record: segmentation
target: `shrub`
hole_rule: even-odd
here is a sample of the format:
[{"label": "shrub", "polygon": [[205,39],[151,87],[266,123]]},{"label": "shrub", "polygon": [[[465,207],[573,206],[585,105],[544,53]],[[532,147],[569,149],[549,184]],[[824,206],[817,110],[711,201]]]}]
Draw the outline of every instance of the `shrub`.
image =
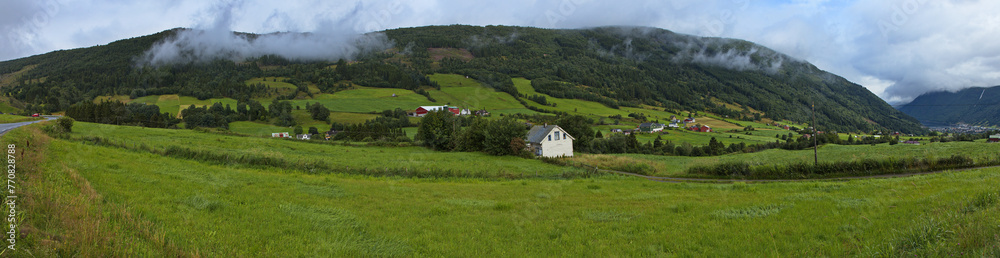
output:
[{"label": "shrub", "polygon": [[58,119],[57,119],[56,123],[59,129],[67,133],[72,132],[72,130],[73,124],[75,120],[72,118],[63,116]]}]

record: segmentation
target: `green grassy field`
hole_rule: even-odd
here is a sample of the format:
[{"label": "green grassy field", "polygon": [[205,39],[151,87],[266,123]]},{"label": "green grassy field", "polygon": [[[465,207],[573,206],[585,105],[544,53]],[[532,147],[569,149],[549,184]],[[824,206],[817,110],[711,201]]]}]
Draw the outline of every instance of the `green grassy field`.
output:
[{"label": "green grassy field", "polygon": [[[3,137],[5,142],[32,142],[22,163],[22,204],[17,208],[26,213],[19,229],[33,233],[19,239],[17,255],[58,256],[532,256],[781,256],[956,256],[991,257],[1000,255],[1000,223],[995,215],[1000,211],[1000,169],[981,169],[907,178],[834,182],[747,184],[674,184],[611,176],[588,179],[558,180],[507,180],[375,178],[331,174],[314,176],[306,172],[221,166],[108,147],[95,146],[47,138],[35,129],[18,129]],[[235,145],[227,139],[215,144],[214,136],[178,130],[172,138],[201,140],[206,145]],[[104,130],[106,136],[122,134],[160,138],[161,131],[124,128]],[[290,142],[296,149],[309,150],[314,145]],[[94,130],[81,122],[80,131]]]},{"label": "green grassy field", "polygon": [[[792,151],[777,149],[773,149],[760,152],[747,154],[733,154],[710,157],[695,157],[665,156],[634,154],[578,154],[572,161],[588,165],[611,169],[622,164],[640,163],[648,165],[654,169],[652,175],[667,176],[674,176],[683,175],[687,169],[695,166],[712,165],[728,161],[749,161],[761,164],[789,164],[803,162],[812,162],[814,157],[812,149]],[[945,158],[955,155],[964,155],[971,158],[978,159],[993,158],[1000,154],[1000,144],[989,144],[982,142],[950,142],[927,144],[918,146],[901,144],[897,145],[880,144],[875,146],[865,145],[828,145],[820,146],[818,153],[820,162],[847,161],[857,161],[867,159],[880,159],[905,157],[928,158]]]}]

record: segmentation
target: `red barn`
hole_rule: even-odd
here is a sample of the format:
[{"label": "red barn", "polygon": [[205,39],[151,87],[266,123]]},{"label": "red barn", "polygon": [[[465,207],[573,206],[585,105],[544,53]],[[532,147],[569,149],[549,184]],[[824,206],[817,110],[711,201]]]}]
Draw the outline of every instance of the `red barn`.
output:
[{"label": "red barn", "polygon": [[712,132],[712,130],[709,126],[705,125],[700,126],[702,127],[692,126],[689,128],[689,130],[697,132]]},{"label": "red barn", "polygon": [[422,107],[418,107],[415,111],[415,116],[420,117],[421,117],[425,116],[428,112],[446,109],[451,112],[455,115],[459,115],[462,111],[460,109],[456,107],[442,106],[420,106]]}]

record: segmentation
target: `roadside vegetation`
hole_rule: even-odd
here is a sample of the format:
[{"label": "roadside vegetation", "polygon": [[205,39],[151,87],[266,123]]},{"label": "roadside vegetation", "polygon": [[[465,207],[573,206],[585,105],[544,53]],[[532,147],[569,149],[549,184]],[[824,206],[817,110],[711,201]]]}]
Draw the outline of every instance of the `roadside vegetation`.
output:
[{"label": "roadside vegetation", "polygon": [[24,116],[8,114],[0,114],[0,123],[15,123],[20,122],[35,121],[43,119],[45,118],[40,117],[36,117]]}]

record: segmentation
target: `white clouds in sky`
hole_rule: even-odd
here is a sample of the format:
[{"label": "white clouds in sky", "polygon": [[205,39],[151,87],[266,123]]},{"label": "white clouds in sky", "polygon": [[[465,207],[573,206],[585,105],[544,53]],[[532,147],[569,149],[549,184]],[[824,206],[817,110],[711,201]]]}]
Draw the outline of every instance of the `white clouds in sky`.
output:
[{"label": "white clouds in sky", "polygon": [[[1000,85],[1000,17],[1000,1],[972,0],[889,0],[873,1],[851,0],[674,0],[670,1],[528,0],[489,1],[429,0],[266,1],[258,0],[212,2],[189,0],[156,1],[88,0],[7,0],[0,3],[0,61],[56,50],[91,46],[125,38],[146,35],[177,27],[211,28],[224,21],[231,30],[259,33],[283,31],[323,33],[327,35],[346,35],[402,27],[456,24],[487,25],[493,24],[561,28],[625,25],[657,27],[693,35],[729,37],[749,40],[811,63],[867,87],[874,93],[891,102],[907,101],[925,92],[939,90],[956,90],[967,87]],[[233,16],[220,21],[221,9],[229,8]]]}]

